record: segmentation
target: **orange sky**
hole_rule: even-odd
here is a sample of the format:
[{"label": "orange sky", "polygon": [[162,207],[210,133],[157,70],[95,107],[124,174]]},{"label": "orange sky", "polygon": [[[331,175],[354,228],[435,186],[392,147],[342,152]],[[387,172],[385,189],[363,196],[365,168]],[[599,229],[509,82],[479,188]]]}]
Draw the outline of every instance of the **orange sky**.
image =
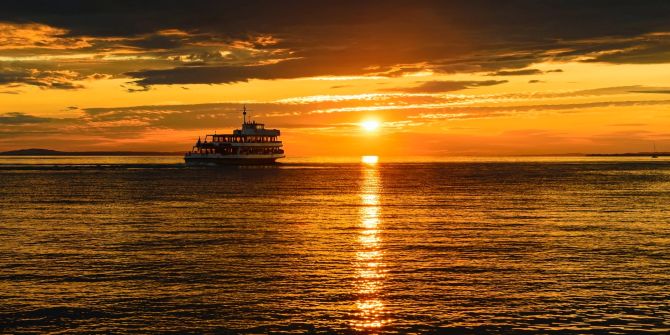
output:
[{"label": "orange sky", "polygon": [[[655,143],[660,151],[670,151],[670,56],[670,30],[654,24],[627,32],[602,31],[596,26],[592,34],[558,35],[540,41],[533,35],[519,37],[511,28],[497,36],[479,27],[437,17],[427,10],[413,10],[401,26],[390,25],[386,16],[367,23],[354,16],[329,25],[308,20],[294,27],[265,27],[260,31],[227,32],[228,27],[187,27],[181,22],[167,22],[133,31],[108,32],[86,26],[53,22],[36,15],[20,22],[0,19],[0,151],[35,147],[62,150],[138,150],[176,151],[187,150],[198,137],[206,133],[230,131],[241,123],[240,107],[246,103],[254,119],[281,130],[288,156],[376,154],[390,156],[423,155],[496,155],[650,151]],[[359,124],[370,119],[380,123],[376,131],[365,131]],[[400,17],[391,7],[386,9],[390,18]]]}]

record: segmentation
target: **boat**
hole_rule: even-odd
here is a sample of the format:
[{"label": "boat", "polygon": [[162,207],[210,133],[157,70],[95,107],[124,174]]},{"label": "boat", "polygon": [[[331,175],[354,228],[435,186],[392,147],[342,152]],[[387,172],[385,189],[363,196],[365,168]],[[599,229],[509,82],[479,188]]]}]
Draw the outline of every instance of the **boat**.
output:
[{"label": "boat", "polygon": [[658,158],[658,155],[656,149],[655,143],[654,142],[653,147],[654,149],[651,157],[654,158]]},{"label": "boat", "polygon": [[200,137],[191,150],[185,154],[184,158],[186,165],[204,165],[208,166],[231,165],[269,165],[276,164],[276,160],[285,157],[282,142],[278,139],[281,131],[277,129],[266,129],[264,124],[255,121],[247,120],[247,110],[245,105],[242,110],[243,122],[241,129],[235,129],[231,134],[207,134],[203,141]]}]

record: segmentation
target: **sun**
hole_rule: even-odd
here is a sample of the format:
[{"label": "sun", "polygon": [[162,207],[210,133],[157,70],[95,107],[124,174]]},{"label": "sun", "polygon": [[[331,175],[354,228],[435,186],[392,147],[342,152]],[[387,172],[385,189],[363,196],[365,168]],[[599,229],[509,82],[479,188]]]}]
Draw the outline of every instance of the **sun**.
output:
[{"label": "sun", "polygon": [[370,165],[375,165],[378,161],[378,156],[368,155],[370,156],[362,156],[361,158],[361,162]]},{"label": "sun", "polygon": [[380,124],[378,121],[372,120],[367,120],[369,121],[364,121],[360,123],[360,126],[366,131],[371,132],[376,130],[379,128]]}]

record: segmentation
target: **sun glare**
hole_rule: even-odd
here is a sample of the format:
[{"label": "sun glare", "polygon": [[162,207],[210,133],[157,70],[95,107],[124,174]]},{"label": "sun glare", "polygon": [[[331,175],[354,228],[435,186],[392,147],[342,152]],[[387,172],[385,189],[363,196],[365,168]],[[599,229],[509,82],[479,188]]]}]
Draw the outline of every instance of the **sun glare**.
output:
[{"label": "sun glare", "polygon": [[374,131],[378,129],[380,125],[378,121],[370,120],[362,122],[361,121],[360,125],[364,130],[370,132]]},{"label": "sun glare", "polygon": [[377,163],[378,161],[378,156],[363,156],[362,155],[361,160],[363,163],[372,165]]}]

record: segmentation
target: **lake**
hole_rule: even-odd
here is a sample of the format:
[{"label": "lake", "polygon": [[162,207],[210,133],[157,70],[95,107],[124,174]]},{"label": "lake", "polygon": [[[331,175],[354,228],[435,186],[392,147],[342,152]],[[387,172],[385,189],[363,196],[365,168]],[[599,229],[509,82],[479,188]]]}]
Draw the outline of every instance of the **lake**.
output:
[{"label": "lake", "polygon": [[670,333],[670,159],[638,158],[548,157],[389,159],[369,164],[343,159],[294,158],[276,167],[190,168],[181,165],[181,157],[1,157],[0,168],[0,333],[165,333],[470,334],[625,334]]}]

